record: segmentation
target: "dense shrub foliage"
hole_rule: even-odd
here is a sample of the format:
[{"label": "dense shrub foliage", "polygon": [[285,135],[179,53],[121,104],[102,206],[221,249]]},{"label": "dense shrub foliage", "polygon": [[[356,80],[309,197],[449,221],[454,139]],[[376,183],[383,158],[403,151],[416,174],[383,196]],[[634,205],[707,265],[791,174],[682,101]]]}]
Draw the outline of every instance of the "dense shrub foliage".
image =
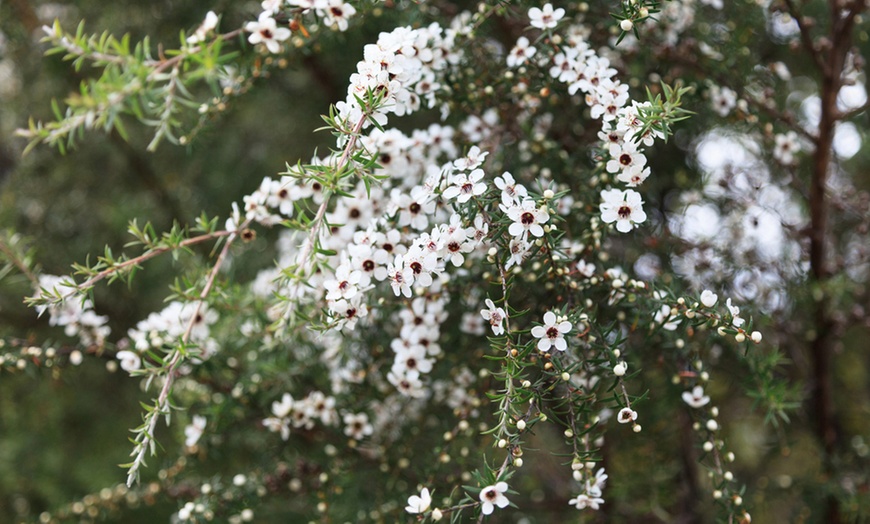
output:
[{"label": "dense shrub foliage", "polygon": [[[696,0],[470,4],[320,0],[267,0],[199,6],[110,7],[103,26],[79,22],[92,7],[16,2],[0,6],[0,97],[23,102],[0,113],[17,125],[2,197],[0,248],[3,323],[0,328],[1,511],[19,521],[322,522],[476,521],[523,522],[838,522],[867,518],[867,351],[870,200],[863,137],[866,118],[864,0]],[[53,75],[79,84],[69,94],[45,79]]]}]

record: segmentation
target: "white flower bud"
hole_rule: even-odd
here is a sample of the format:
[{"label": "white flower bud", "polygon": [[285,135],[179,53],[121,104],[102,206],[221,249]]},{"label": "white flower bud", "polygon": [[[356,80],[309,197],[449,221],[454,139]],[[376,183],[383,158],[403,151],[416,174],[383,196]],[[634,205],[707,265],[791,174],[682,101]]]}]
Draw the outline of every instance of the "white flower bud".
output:
[{"label": "white flower bud", "polygon": [[522,467],[523,463],[523,459],[519,457],[517,457],[513,462],[514,466],[520,468],[518,467]]},{"label": "white flower bud", "polygon": [[710,431],[716,431],[718,428],[718,424],[716,420],[712,419],[711,419],[706,422],[706,428]]},{"label": "white flower bud", "polygon": [[561,375],[561,379],[566,382],[570,380],[570,374],[567,372],[563,372]]},{"label": "white flower bud", "polygon": [[723,475],[723,476],[726,481],[730,481],[733,480],[733,473],[729,471],[726,471]]},{"label": "white flower bud", "polygon": [[632,429],[636,433],[640,433],[642,430],[642,426],[639,424],[635,424]]},{"label": "white flower bud", "polygon": [[498,442],[498,447],[503,449],[504,448],[507,446],[507,440],[505,439],[500,439]]},{"label": "white flower bud", "polygon": [[574,470],[572,474],[574,480],[578,481],[578,482],[582,480],[583,476],[582,472],[578,470]]},{"label": "white flower bud", "polygon": [[618,363],[618,364],[614,366],[613,371],[616,376],[621,377],[625,375],[626,371],[626,366],[622,363]]},{"label": "white flower bud", "polygon": [[735,335],[735,339],[737,343],[742,343],[744,342],[746,338],[744,334],[742,333],[738,333]]},{"label": "white flower bud", "polygon": [[722,492],[719,490],[715,490],[713,493],[713,498],[717,500],[722,498]]},{"label": "white flower bud", "polygon": [[519,431],[523,431],[526,427],[526,423],[523,419],[519,419],[521,420],[517,421],[516,426]]},{"label": "white flower bud", "polygon": [[564,436],[567,438],[572,438],[574,435],[573,431],[569,428],[564,431]]},{"label": "white flower bud", "polygon": [[555,194],[551,189],[544,190],[543,197],[547,199],[551,199],[554,198]]},{"label": "white flower bud", "polygon": [[630,31],[633,29],[633,25],[632,21],[628,19],[624,19],[619,24],[621,29],[626,32]]},{"label": "white flower bud", "polygon": [[751,340],[756,344],[761,342],[762,338],[762,334],[758,331],[753,331],[751,335]]},{"label": "white flower bud", "polygon": [[703,450],[706,452],[710,452],[713,450],[714,446],[712,442],[710,441],[706,441],[703,445]]},{"label": "white flower bud", "polygon": [[436,508],[431,512],[431,517],[433,521],[439,521],[443,518],[443,514],[441,510],[437,508]]}]

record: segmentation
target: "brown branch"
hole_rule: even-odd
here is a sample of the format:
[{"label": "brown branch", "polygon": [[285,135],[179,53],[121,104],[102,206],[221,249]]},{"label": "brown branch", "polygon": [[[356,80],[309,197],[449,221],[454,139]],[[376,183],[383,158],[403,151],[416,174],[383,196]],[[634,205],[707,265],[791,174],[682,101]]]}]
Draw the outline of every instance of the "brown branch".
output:
[{"label": "brown branch", "polygon": [[794,0],[784,0],[789,13],[796,22],[799,29],[802,45],[806,51],[811,57],[819,70],[828,73],[830,65],[826,63],[818,50],[813,43],[812,36],[810,33],[810,28],[805,24],[801,14],[794,3]]}]

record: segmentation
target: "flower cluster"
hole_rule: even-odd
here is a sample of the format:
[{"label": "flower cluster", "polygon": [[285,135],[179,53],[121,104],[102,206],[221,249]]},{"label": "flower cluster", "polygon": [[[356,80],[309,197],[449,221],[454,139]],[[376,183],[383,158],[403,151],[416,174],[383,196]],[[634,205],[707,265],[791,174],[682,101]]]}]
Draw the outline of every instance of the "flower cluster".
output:
[{"label": "flower cluster", "polygon": [[197,345],[198,349],[192,352],[196,361],[206,360],[218,350],[218,343],[210,335],[210,326],[216,323],[219,317],[218,312],[204,304],[199,307],[196,303],[173,301],[159,312],[152,313],[144,320],[137,323],[136,327],[129,330],[127,335],[132,345],[129,350],[119,351],[115,356],[120,360],[122,369],[132,372],[141,368],[141,354],[151,349],[158,349],[178,342],[189,328],[190,330],[190,342]]},{"label": "flower cluster", "polygon": [[71,278],[45,274],[41,274],[39,278],[35,297],[47,295],[65,298],[61,301],[53,304],[35,306],[39,315],[49,311],[49,325],[63,327],[67,337],[78,337],[83,346],[103,346],[107,336],[112,332],[108,324],[108,317],[96,314],[92,301],[88,298],[80,298],[72,296],[78,293]]},{"label": "flower cluster", "polygon": [[304,398],[296,401],[290,393],[284,393],[281,400],[272,402],[272,416],[263,420],[262,424],[271,431],[280,433],[283,440],[287,440],[290,435],[290,427],[306,430],[311,430],[318,419],[324,426],[334,426],[338,424],[338,414],[335,408],[335,399],[319,391],[313,391]]}]

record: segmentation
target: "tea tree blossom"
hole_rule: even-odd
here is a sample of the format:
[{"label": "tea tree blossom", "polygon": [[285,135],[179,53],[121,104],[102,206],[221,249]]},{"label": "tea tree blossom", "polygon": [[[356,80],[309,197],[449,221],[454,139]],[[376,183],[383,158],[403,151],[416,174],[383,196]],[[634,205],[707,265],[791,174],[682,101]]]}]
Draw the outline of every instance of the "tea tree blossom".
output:
[{"label": "tea tree blossom", "polygon": [[502,191],[501,195],[502,203],[506,206],[512,206],[517,204],[524,200],[528,195],[526,188],[522,185],[517,183],[511,173],[505,171],[502,175],[494,179],[494,184]]},{"label": "tea tree blossom", "polygon": [[502,209],[513,222],[509,227],[508,232],[515,237],[524,237],[527,231],[536,237],[542,237],[544,233],[543,227],[540,225],[549,222],[549,215],[543,208],[539,208],[533,199],[527,198],[520,203],[508,206],[501,204]]},{"label": "tea tree blossom", "polygon": [[778,134],[774,136],[775,145],[773,155],[775,159],[784,165],[792,165],[794,162],[794,155],[801,151],[801,145],[797,133],[792,130],[784,134]]},{"label": "tea tree blossom", "polygon": [[373,426],[369,422],[369,416],[365,413],[358,413],[356,414],[348,413],[343,416],[343,421],[345,425],[344,434],[356,440],[362,440],[363,438],[372,434],[374,430]]},{"label": "tea tree blossom", "polygon": [[744,319],[740,317],[740,311],[739,307],[732,305],[730,297],[726,302],[727,307],[732,316],[732,326],[739,328],[745,323]]},{"label": "tea tree blossom", "polygon": [[619,423],[627,423],[636,421],[638,416],[637,412],[627,407],[625,407],[618,412],[617,419]]},{"label": "tea tree blossom", "polygon": [[600,510],[600,505],[604,503],[604,500],[598,496],[591,496],[584,493],[578,495],[574,498],[569,500],[569,504],[575,506],[578,510],[582,510],[588,508],[596,510]]},{"label": "tea tree blossom", "polygon": [[185,427],[184,434],[185,432],[185,446],[190,447],[194,446],[198,441],[202,435],[206,426],[207,421],[205,417],[200,415],[194,415],[193,418],[192,423]]},{"label": "tea tree blossom", "polygon": [[696,386],[690,391],[683,392],[682,398],[691,408],[699,408],[706,405],[711,401],[709,396],[704,395],[704,391],[701,385]]},{"label": "tea tree blossom", "polygon": [[428,488],[423,488],[419,496],[415,495],[410,496],[408,499],[407,505],[405,509],[408,513],[415,514],[421,514],[426,512],[430,506],[432,501],[429,490]]},{"label": "tea tree blossom", "polygon": [[530,26],[543,30],[552,29],[556,27],[558,23],[565,15],[565,11],[562,7],[554,10],[552,4],[548,3],[541,8],[533,7],[529,10],[528,15],[530,19]]},{"label": "tea tree blossom", "polygon": [[403,295],[410,298],[412,294],[411,285],[414,280],[414,272],[410,267],[406,267],[404,259],[402,255],[396,255],[394,262],[388,265],[387,272],[387,277],[396,296]]},{"label": "tea tree blossom", "polygon": [[570,331],[572,326],[570,322],[566,320],[559,321],[555,313],[548,311],[544,316],[544,326],[534,326],[531,331],[532,336],[539,339],[536,347],[541,351],[546,352],[552,347],[560,351],[564,351],[568,348],[564,335]]},{"label": "tea tree blossom", "polygon": [[214,11],[208,11],[204,20],[200,25],[186,40],[188,44],[196,44],[205,40],[209,32],[213,31],[217,27],[218,21],[218,17]]},{"label": "tea tree blossom", "polygon": [[503,508],[511,504],[504,494],[509,488],[506,482],[499,482],[494,485],[488,486],[482,489],[479,495],[481,503],[481,510],[484,515],[489,515],[493,513],[495,507]]},{"label": "tea tree blossom", "polygon": [[507,56],[506,62],[508,67],[518,67],[524,64],[535,55],[537,50],[534,46],[530,46],[529,39],[521,35],[518,39],[514,47]]},{"label": "tea tree blossom", "polygon": [[449,200],[455,198],[458,203],[464,203],[469,201],[472,197],[482,195],[486,189],[486,184],[481,181],[484,175],[483,169],[476,169],[467,175],[463,173],[452,175],[449,179],[449,185],[442,194],[444,198]]},{"label": "tea tree blossom", "polygon": [[117,352],[116,357],[120,361],[120,365],[122,369],[128,372],[138,371],[141,367],[141,358],[136,352],[125,350]]},{"label": "tea tree blossom", "polygon": [[278,28],[271,12],[265,11],[260,14],[257,22],[248,22],[245,26],[244,30],[251,33],[247,40],[253,45],[263,43],[271,53],[278,53],[281,49],[280,42],[288,39],[291,35],[290,29],[284,27]]},{"label": "tea tree blossom", "polygon": [[636,225],[645,221],[647,217],[642,208],[643,202],[640,194],[631,189],[623,191],[617,189],[603,190],[601,194],[603,201],[600,205],[601,217],[602,221],[608,224],[616,222],[616,228],[619,232],[626,233],[632,230]]},{"label": "tea tree blossom", "polygon": [[718,295],[709,290],[705,290],[701,292],[700,298],[701,302],[704,306],[708,308],[712,308],[716,304],[718,300]]},{"label": "tea tree blossom", "polygon": [[487,298],[485,302],[488,309],[484,309],[480,311],[481,316],[490,323],[494,334],[496,336],[504,334],[503,320],[507,317],[504,309],[500,307],[496,307],[491,299]]},{"label": "tea tree blossom", "polygon": [[326,0],[317,3],[318,13],[325,17],[325,23],[330,26],[336,25],[341,32],[347,31],[349,18],[356,14],[356,9],[350,4],[346,3],[342,0]]}]

